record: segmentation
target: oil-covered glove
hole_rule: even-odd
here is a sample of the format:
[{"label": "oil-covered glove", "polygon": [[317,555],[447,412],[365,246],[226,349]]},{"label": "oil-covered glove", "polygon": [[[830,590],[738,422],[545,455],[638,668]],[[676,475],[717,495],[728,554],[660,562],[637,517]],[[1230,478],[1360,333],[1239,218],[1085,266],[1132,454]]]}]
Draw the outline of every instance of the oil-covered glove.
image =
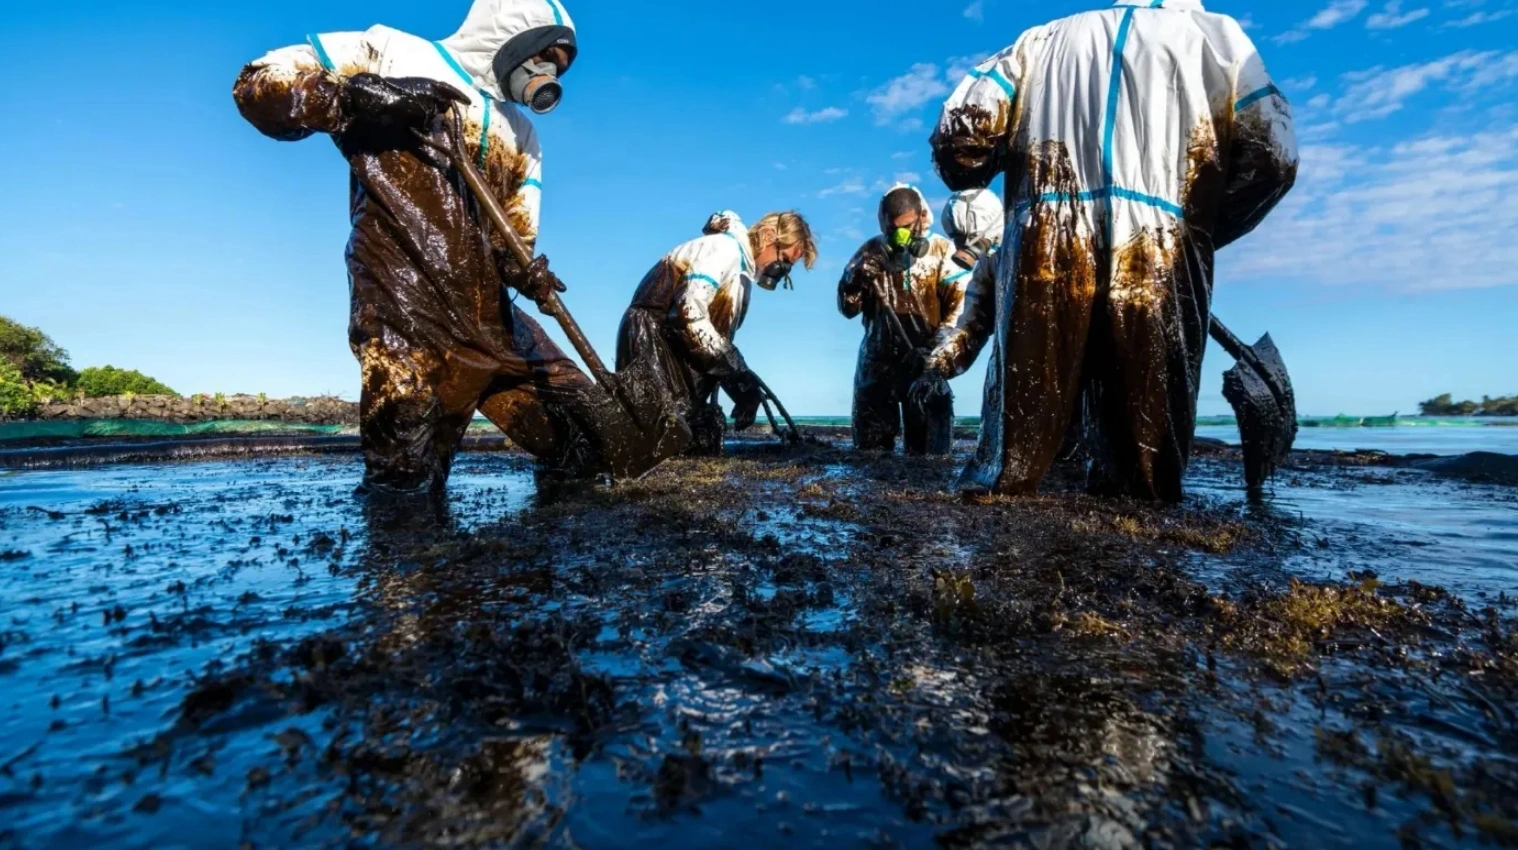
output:
[{"label": "oil-covered glove", "polygon": [[745,367],[741,369],[722,381],[722,388],[734,402],[732,413],[735,431],[742,431],[753,425],[759,408],[765,398],[757,375]]},{"label": "oil-covered glove", "polygon": [[932,366],[922,351],[918,349],[916,353],[918,360],[918,375],[908,389],[908,401],[920,410],[931,410],[942,404],[947,400],[952,401],[952,391],[944,374]]},{"label": "oil-covered glove", "polygon": [[468,103],[468,97],[453,86],[430,78],[414,77],[385,77],[370,73],[360,73],[347,78],[343,85],[341,100],[342,114],[353,124],[389,129],[425,128],[436,118],[454,106]]},{"label": "oil-covered glove", "polygon": [[513,260],[500,262],[503,283],[519,292],[542,307],[551,293],[561,293],[566,291],[567,287],[549,268],[549,262],[546,256],[538,256],[524,269]]},{"label": "oil-covered glove", "polygon": [[851,271],[845,288],[852,293],[868,296],[874,292],[877,286],[884,286],[887,278],[886,264],[883,258],[876,254],[870,253],[861,258]]}]

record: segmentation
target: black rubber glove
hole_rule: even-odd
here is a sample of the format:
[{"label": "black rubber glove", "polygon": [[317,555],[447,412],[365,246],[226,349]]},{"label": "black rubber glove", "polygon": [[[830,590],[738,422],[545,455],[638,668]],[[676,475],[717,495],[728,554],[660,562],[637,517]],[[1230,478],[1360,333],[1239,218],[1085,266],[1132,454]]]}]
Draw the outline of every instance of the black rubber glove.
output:
[{"label": "black rubber glove", "polygon": [[850,292],[868,297],[873,294],[877,286],[884,286],[887,277],[883,258],[873,254],[868,254],[856,264],[846,284],[846,289]]},{"label": "black rubber glove", "polygon": [[952,401],[952,391],[945,377],[934,369],[925,368],[910,386],[908,392],[908,401],[921,410],[930,411],[936,409],[947,401]]},{"label": "black rubber glove", "polygon": [[430,78],[412,77],[385,77],[369,73],[360,73],[347,78],[342,89],[342,113],[353,124],[389,129],[425,128],[436,118],[454,106],[468,103],[468,97],[453,86]]},{"label": "black rubber glove", "polygon": [[524,269],[517,265],[514,259],[499,262],[503,283],[519,292],[541,306],[547,299],[551,293],[561,293],[567,291],[567,287],[549,268],[549,262],[546,256],[538,256]]},{"label": "black rubber glove", "polygon": [[722,382],[723,389],[734,402],[732,414],[735,431],[742,431],[753,425],[759,408],[765,399],[759,378],[750,370],[745,367]]}]

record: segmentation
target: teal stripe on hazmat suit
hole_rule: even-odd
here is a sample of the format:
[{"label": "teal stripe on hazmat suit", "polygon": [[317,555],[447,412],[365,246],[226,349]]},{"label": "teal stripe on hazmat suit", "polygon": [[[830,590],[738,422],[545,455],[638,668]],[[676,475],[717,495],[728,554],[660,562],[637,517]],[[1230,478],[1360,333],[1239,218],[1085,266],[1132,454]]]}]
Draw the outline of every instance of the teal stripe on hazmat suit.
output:
[{"label": "teal stripe on hazmat suit", "polygon": [[1028,30],[1011,46],[973,69],[946,102],[931,140],[937,172],[954,191],[984,187],[1004,173],[1007,229],[991,297],[975,298],[960,323],[967,333],[944,340],[929,362],[944,375],[963,373],[978,348],[965,342],[994,332],[980,443],[961,480],[962,488],[1012,494],[1034,493],[1055,457],[1073,417],[1085,422],[1093,491],[1177,501],[1193,438],[1198,385],[1209,320],[1215,251],[1246,235],[1262,221],[1295,182],[1297,154],[1289,106],[1272,82],[1254,45],[1234,19],[1205,12],[1197,0],[1123,0],[1110,9],[1079,14]]},{"label": "teal stripe on hazmat suit", "polygon": [[579,409],[590,382],[528,315],[511,304],[501,288],[516,264],[447,166],[422,155],[407,128],[377,128],[375,118],[354,106],[354,79],[364,75],[450,86],[460,93],[464,153],[476,163],[516,229],[530,242],[536,240],[542,187],[540,146],[531,122],[509,98],[495,61],[517,49],[538,51],[545,39],[573,48],[573,26],[558,0],[476,0],[457,34],[437,43],[386,27],[308,36],[306,43],[274,51],[244,67],[233,89],[242,116],[267,136],[292,142],[320,132],[331,135],[351,167],[350,209],[353,228],[346,252],[351,296],[350,343],[362,372],[361,420],[368,484],[395,490],[441,489],[465,428],[477,408],[527,450],[545,459],[567,463],[593,432]]},{"label": "teal stripe on hazmat suit", "polygon": [[679,245],[658,262],[641,281],[619,327],[616,362],[619,373],[641,359],[649,362],[671,392],[678,412],[688,422],[695,437],[695,452],[710,455],[719,454],[727,418],[711,400],[720,385],[733,397],[754,393],[754,388],[734,384],[749,369],[734,340],[747,315],[756,274],[749,231],[736,213],[724,210],[710,217],[701,236]]}]

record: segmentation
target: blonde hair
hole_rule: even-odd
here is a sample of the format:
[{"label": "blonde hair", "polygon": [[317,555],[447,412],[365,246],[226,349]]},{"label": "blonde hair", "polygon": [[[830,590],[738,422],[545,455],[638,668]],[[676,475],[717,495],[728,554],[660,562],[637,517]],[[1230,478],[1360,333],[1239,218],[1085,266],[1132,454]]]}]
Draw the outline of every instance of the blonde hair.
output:
[{"label": "blonde hair", "polygon": [[768,213],[749,230],[752,251],[757,255],[762,250],[761,235],[767,229],[773,231],[780,250],[785,251],[802,245],[802,258],[805,268],[811,269],[817,259],[818,251],[809,225],[799,213],[794,211]]}]

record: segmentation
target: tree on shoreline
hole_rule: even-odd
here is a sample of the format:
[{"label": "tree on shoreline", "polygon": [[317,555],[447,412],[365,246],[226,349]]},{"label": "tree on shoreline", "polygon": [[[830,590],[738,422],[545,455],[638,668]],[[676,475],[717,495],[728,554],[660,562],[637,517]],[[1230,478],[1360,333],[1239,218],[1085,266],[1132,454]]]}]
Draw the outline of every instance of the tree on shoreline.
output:
[{"label": "tree on shoreline", "polygon": [[1468,401],[1454,402],[1451,394],[1447,393],[1419,404],[1421,413],[1426,416],[1518,416],[1518,396],[1496,397],[1484,396],[1481,402]]},{"label": "tree on shoreline", "polygon": [[44,400],[58,398],[65,399],[81,395],[93,397],[133,394],[178,395],[171,388],[137,371],[118,369],[111,366],[87,368],[80,373],[74,370],[65,350],[39,329],[23,325],[5,316],[0,316],[0,418],[22,418],[34,415]]},{"label": "tree on shoreline", "polygon": [[81,371],[75,388],[85,396],[91,398],[130,394],[139,395],[179,395],[174,390],[160,382],[135,370],[125,370],[108,365],[103,367],[90,367]]},{"label": "tree on shoreline", "polygon": [[0,316],[0,358],[7,361],[18,370],[22,379],[29,382],[45,382],[71,386],[79,376],[70,366],[68,353],[39,329],[22,325],[4,316]]}]

